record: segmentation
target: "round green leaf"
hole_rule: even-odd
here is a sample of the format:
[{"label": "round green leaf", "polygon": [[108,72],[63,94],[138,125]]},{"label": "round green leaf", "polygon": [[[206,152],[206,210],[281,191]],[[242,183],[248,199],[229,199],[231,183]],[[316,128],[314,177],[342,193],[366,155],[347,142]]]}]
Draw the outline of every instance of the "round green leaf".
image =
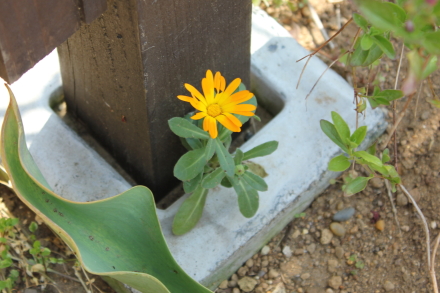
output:
[{"label": "round green leaf", "polygon": [[202,148],[190,151],[185,154],[179,159],[174,168],[174,176],[179,179],[183,181],[190,180],[197,176],[203,169],[207,161],[206,162],[205,148]]},{"label": "round green leaf", "polygon": [[351,164],[347,157],[344,156],[344,155],[340,155],[336,157],[335,157],[329,162],[328,169],[331,171],[340,172],[344,171],[349,168]]}]

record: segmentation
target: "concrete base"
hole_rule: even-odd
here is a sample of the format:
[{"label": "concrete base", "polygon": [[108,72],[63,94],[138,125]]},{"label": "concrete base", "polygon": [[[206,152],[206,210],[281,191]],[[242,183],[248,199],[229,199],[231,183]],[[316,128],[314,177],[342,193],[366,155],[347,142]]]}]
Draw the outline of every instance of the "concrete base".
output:
[{"label": "concrete base", "polygon": [[[337,111],[354,130],[355,116],[353,101],[353,90],[339,75],[332,71],[326,73],[306,102],[305,97],[327,65],[314,57],[309,63],[299,88],[295,88],[304,63],[295,61],[308,54],[279,24],[262,11],[256,8],[253,15],[252,44],[252,88],[263,106],[273,112],[279,112],[277,116],[258,133],[241,147],[245,151],[266,141],[279,140],[279,148],[273,155],[252,160],[264,167],[269,175],[265,179],[269,187],[268,192],[260,192],[260,207],[256,215],[250,219],[244,218],[239,212],[236,195],[232,189],[220,188],[210,191],[202,218],[194,230],[182,236],[173,236],[171,230],[172,219],[180,205],[187,196],[185,195],[167,209],[158,211],[163,231],[171,251],[179,264],[196,280],[212,289],[229,276],[276,234],[298,213],[304,210],[329,184],[329,180],[340,174],[326,171],[330,159],[339,153],[339,149],[321,132],[319,124],[320,119],[330,120],[330,111]],[[54,191],[69,199],[79,201],[94,200],[109,197],[128,189],[130,185],[72,131],[53,113],[48,121],[33,139],[31,150],[32,155]],[[366,140],[369,144],[387,128],[382,111],[368,109],[366,119],[361,119],[360,124],[368,126],[369,132]],[[21,104],[20,109],[26,113],[26,106]],[[51,112],[46,105],[43,111]],[[40,98],[47,100],[47,95]]]}]

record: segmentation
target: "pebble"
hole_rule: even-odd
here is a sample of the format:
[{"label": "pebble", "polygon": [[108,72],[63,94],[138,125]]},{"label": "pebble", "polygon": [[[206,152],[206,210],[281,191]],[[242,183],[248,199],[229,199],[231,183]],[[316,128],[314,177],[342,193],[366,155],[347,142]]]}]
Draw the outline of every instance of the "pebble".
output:
[{"label": "pebble", "polygon": [[259,282],[253,278],[247,276],[245,277],[244,277],[238,281],[239,288],[245,292],[249,292],[253,290],[257,284]]},{"label": "pebble", "polygon": [[310,278],[310,274],[309,273],[305,273],[300,276],[302,278],[300,279],[306,280]]},{"label": "pebble", "polygon": [[261,263],[261,267],[267,267],[269,263],[269,261],[267,260],[263,260]]},{"label": "pebble", "polygon": [[284,283],[280,282],[282,283],[278,283],[275,288],[272,292],[273,293],[286,293],[286,292],[285,288]]},{"label": "pebble", "polygon": [[340,289],[339,288],[342,284],[342,280],[341,276],[332,276],[328,281],[328,286],[336,290]]},{"label": "pebble", "polygon": [[270,247],[266,245],[266,246],[263,247],[261,251],[262,256],[263,255],[265,255],[269,254],[270,250]]},{"label": "pebble", "polygon": [[346,231],[344,227],[340,224],[336,222],[334,222],[330,224],[330,229],[333,233],[335,235],[341,237],[345,235]]},{"label": "pebble", "polygon": [[382,231],[383,231],[385,227],[385,224],[384,220],[380,220],[376,222],[375,226],[377,230]]},{"label": "pebble", "polygon": [[333,273],[337,271],[337,268],[339,264],[337,260],[331,259],[329,260],[328,261],[328,271],[331,273]]},{"label": "pebble", "polygon": [[237,288],[233,288],[232,293],[242,293],[239,291],[241,290]]},{"label": "pebble", "polygon": [[355,213],[355,209],[352,207],[351,207],[341,210],[334,215],[333,218],[334,221],[341,222],[349,220],[354,214]]},{"label": "pebble", "polygon": [[295,249],[294,254],[294,255],[298,256],[299,255],[303,255],[304,253],[304,249]]},{"label": "pebble", "polygon": [[335,250],[335,254],[338,258],[342,259],[344,257],[344,253],[345,253],[343,248],[339,246],[340,247],[336,247]]},{"label": "pebble", "polygon": [[237,274],[233,274],[231,277],[231,280],[238,281],[238,275]]},{"label": "pebble", "polygon": [[254,265],[254,263],[253,259],[250,259],[246,261],[246,265],[249,269],[250,268]]},{"label": "pebble", "polygon": [[221,282],[218,288],[223,289],[229,288],[228,287],[228,282],[229,281],[225,280]]},{"label": "pebble", "polygon": [[396,198],[396,202],[398,206],[406,206],[408,204],[408,200],[406,196],[402,193],[398,193]]},{"label": "pebble", "polygon": [[378,177],[373,177],[375,178],[372,178],[369,182],[373,188],[379,189],[383,187],[384,186],[384,182],[383,179],[382,179]]},{"label": "pebble", "polygon": [[230,280],[228,283],[228,287],[231,288],[233,288],[237,286],[237,281],[233,280]]},{"label": "pebble", "polygon": [[307,246],[307,251],[311,254],[313,254],[314,253],[316,249],[316,245],[315,243],[311,243],[311,244]]},{"label": "pebble", "polygon": [[421,120],[423,121],[428,119],[430,115],[430,114],[429,110],[427,110],[423,112],[422,113],[420,117]]},{"label": "pebble", "polygon": [[284,246],[283,250],[282,251],[283,254],[288,258],[292,257],[292,252],[290,246]]},{"label": "pebble", "polygon": [[430,224],[430,225],[432,229],[436,229],[437,227],[437,222],[436,221],[432,221]]},{"label": "pebble", "polygon": [[274,279],[278,277],[279,276],[279,272],[278,271],[274,269],[270,269],[268,274],[269,278]]},{"label": "pebble", "polygon": [[324,245],[328,244],[330,243],[333,236],[332,232],[328,229],[323,229],[321,235],[320,243]]},{"label": "pebble", "polygon": [[296,239],[300,234],[301,236],[301,232],[299,230],[295,230],[291,237],[292,239]]},{"label": "pebble", "polygon": [[243,277],[246,275],[249,270],[248,267],[244,266],[242,267],[240,267],[237,272],[238,276]]},{"label": "pebble", "polygon": [[386,292],[394,290],[395,288],[394,284],[389,281],[385,281],[384,286],[385,291],[388,291]]},{"label": "pebble", "polygon": [[408,232],[410,229],[410,227],[406,225],[402,226],[401,228],[404,232]]},{"label": "pebble", "polygon": [[329,289],[326,289],[325,293],[335,293],[334,290],[330,289],[332,288],[327,288]]}]

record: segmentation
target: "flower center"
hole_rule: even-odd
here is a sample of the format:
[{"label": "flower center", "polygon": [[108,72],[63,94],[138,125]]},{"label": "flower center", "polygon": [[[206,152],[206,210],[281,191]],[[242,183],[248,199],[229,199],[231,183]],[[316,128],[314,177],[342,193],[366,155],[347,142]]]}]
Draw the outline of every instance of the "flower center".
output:
[{"label": "flower center", "polygon": [[214,117],[215,117],[221,114],[222,112],[221,107],[217,104],[212,104],[207,107],[207,112],[209,116]]}]

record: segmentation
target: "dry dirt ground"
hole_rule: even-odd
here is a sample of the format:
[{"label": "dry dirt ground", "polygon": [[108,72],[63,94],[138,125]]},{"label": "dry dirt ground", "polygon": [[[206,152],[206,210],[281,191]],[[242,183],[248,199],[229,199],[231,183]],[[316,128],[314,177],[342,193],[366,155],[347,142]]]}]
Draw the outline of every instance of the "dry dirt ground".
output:
[{"label": "dry dirt ground", "polygon": [[[328,293],[415,292],[433,292],[427,270],[425,237],[420,220],[413,207],[399,191],[392,196],[397,208],[397,217],[401,228],[400,232],[394,218],[386,187],[381,180],[375,180],[362,192],[351,197],[344,197],[340,185],[344,173],[336,184],[332,185],[278,235],[272,239],[262,251],[251,258],[229,279],[222,283],[216,293],[234,293],[247,292],[264,293],[303,292],[314,293],[323,292]],[[440,183],[438,177],[440,170],[440,110],[432,106],[428,101],[440,94],[440,75],[437,71],[432,77],[432,86],[425,81],[416,108],[416,98],[412,101],[397,132],[399,170],[404,184],[414,197],[427,219],[432,240],[440,233],[439,199]],[[263,8],[282,23],[301,44],[309,49],[315,48],[325,40],[310,17],[310,13],[306,7],[293,12],[286,7],[266,7],[262,4]],[[40,292],[59,292],[68,293],[85,292],[73,272],[73,262],[52,267],[69,278],[52,273],[47,274],[56,284],[56,288],[50,284],[44,290],[39,286],[27,286],[23,278],[18,283],[15,292],[35,293]],[[0,195],[12,214],[28,224],[36,217],[6,187],[0,186]],[[398,61],[384,58],[378,70],[372,74],[383,89],[393,88]],[[335,7],[322,0],[311,1],[330,36],[337,31]],[[325,48],[319,56],[326,62],[336,57],[341,48],[349,48],[357,27],[350,24],[345,31],[334,40],[335,49]],[[42,224],[35,235],[58,257],[70,258],[65,246]],[[328,231],[334,214],[351,206],[356,212],[349,220],[340,223],[344,231],[339,231],[337,236]],[[349,19],[355,7],[349,1],[341,3],[341,19],[343,23]],[[359,71],[356,80],[359,86],[368,84],[369,71]],[[93,277],[101,292],[115,292],[98,277]],[[334,69],[350,81],[353,81],[342,64],[336,64]],[[397,103],[398,113],[405,102],[405,98]],[[400,81],[405,75],[405,66],[403,66]],[[397,52],[402,44],[396,44]],[[382,139],[389,135],[386,131]],[[377,220],[382,220],[378,226]],[[391,122],[391,113],[388,117]],[[95,287],[94,292],[99,292]]]},{"label": "dry dirt ground", "polygon": [[[433,292],[427,269],[425,237],[422,226],[413,206],[400,191],[393,195],[401,230],[395,221],[386,186],[381,180],[375,180],[362,192],[351,197],[344,197],[341,188],[342,174],[338,181],[317,198],[308,209],[268,243],[264,249],[249,260],[228,280],[223,282],[217,292],[222,293],[254,292],[259,293],[305,292],[309,293],[330,292],[348,293],[395,292]],[[440,109],[433,107],[428,101],[440,94],[440,74],[437,72],[431,76],[432,83],[424,82],[419,98],[412,101],[397,132],[398,164],[403,184],[413,195],[428,221],[432,242],[440,232],[440,202],[439,198],[440,186],[439,176],[440,166]],[[260,5],[280,22],[305,47],[312,50],[323,42],[323,37],[311,19],[307,7],[295,12],[290,11],[286,6],[277,7]],[[384,59],[378,70],[374,70],[372,74],[382,89],[393,89],[399,60]],[[349,49],[357,28],[350,24],[345,31],[334,40],[335,50],[325,47],[320,57],[327,62],[337,56],[341,49]],[[337,31],[335,7],[325,1],[310,1],[318,13],[329,35]],[[348,220],[340,223],[344,231],[337,232],[341,237],[329,232],[333,214],[347,208],[354,208],[355,214]],[[340,5],[342,22],[346,23],[355,8],[350,2],[344,2]],[[359,86],[368,86],[368,70],[357,72],[356,80]],[[336,64],[335,70],[352,82],[351,78],[342,64]],[[403,108],[406,97],[396,103],[398,112]],[[404,59],[399,85],[405,76],[406,68]],[[379,140],[379,146],[383,149],[383,143],[391,127]],[[401,44],[396,43],[396,52],[400,52]],[[393,122],[390,109],[388,121]],[[244,287],[253,288],[249,291]],[[358,170],[361,176],[363,171]]]}]

